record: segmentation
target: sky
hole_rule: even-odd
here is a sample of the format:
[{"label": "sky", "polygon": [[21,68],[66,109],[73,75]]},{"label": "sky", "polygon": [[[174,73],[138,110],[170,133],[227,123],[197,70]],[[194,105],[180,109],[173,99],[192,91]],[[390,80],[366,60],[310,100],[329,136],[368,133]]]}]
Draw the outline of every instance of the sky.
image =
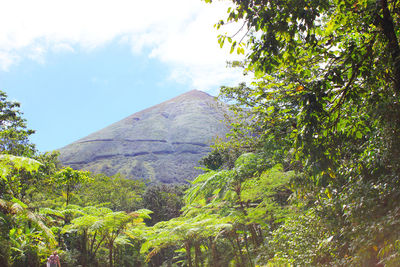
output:
[{"label": "sky", "polygon": [[155,0],[151,1],[125,0],[18,0],[10,1],[0,0],[0,90],[6,92],[9,100],[20,102],[28,127],[37,132],[30,138],[41,153],[58,149],[139,111],[194,89],[217,95],[221,85],[235,85],[244,80],[241,69],[226,68],[226,61],[242,59],[239,55],[229,54],[228,47],[221,49],[217,41],[217,35],[235,32],[239,25],[229,25],[218,32],[213,26],[217,21],[226,17],[229,1],[214,1],[211,5],[199,0]]}]

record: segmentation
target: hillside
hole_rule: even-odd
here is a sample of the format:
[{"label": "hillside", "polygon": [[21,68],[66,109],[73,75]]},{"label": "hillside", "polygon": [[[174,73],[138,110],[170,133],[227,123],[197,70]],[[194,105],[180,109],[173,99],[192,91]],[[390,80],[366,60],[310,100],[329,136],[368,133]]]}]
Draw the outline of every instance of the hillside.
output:
[{"label": "hillside", "polygon": [[210,151],[210,145],[215,137],[224,136],[228,129],[224,122],[224,114],[227,110],[226,105],[217,102],[215,98],[201,91],[194,90],[157,105],[131,115],[124,119],[60,149],[60,158],[63,164],[78,169],[83,169],[98,173],[104,173],[108,175],[120,173],[131,179],[145,179],[167,183],[180,183],[194,178],[201,171],[194,169],[200,159]]}]

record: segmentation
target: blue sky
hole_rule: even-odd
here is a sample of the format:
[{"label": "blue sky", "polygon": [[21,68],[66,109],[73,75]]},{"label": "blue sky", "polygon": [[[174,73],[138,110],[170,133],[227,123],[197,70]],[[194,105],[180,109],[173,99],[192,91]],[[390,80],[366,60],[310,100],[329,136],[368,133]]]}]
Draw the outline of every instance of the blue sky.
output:
[{"label": "blue sky", "polygon": [[210,6],[199,0],[142,1],[122,0],[106,1],[78,0],[60,1],[49,0],[27,1],[16,0],[9,3],[0,3],[0,25],[9,25],[0,29],[0,89],[8,94],[9,99],[20,102],[29,128],[36,130],[36,134],[31,138],[41,152],[57,149],[136,112],[193,89],[203,90],[213,95],[217,93],[220,85],[232,85],[242,80],[241,70],[230,70],[225,68],[226,60],[240,59],[219,48],[216,36],[224,32],[218,32],[211,26],[226,15],[227,4],[219,2]]}]

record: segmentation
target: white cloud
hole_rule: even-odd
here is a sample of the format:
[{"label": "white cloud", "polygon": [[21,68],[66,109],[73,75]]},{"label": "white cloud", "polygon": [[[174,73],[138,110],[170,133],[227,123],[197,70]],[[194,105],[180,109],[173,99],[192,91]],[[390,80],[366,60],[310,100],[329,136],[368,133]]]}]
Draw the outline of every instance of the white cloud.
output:
[{"label": "white cloud", "polygon": [[234,71],[225,69],[226,61],[234,58],[228,58],[229,52],[220,50],[217,41],[218,32],[212,27],[218,20],[225,17],[227,6],[226,2],[215,2],[211,5],[207,4],[200,0],[155,0],[151,1],[123,0],[15,0],[0,2],[0,25],[8,25],[0,27],[0,68],[5,70],[16,64],[24,57],[28,57],[43,62],[47,51],[51,50],[55,52],[73,52],[77,49],[89,50],[106,44],[111,41],[116,41],[128,42],[132,47],[133,53],[142,53],[149,50],[149,56],[171,66],[171,79],[187,83],[198,89],[207,90],[214,86],[224,83],[235,83],[241,79],[238,70]]},{"label": "white cloud", "polygon": [[67,52],[74,53],[75,51],[75,50],[70,44],[66,43],[57,43],[59,44],[54,44],[54,46],[52,48],[53,52],[59,53],[63,52]]},{"label": "white cloud", "polygon": [[19,62],[19,57],[13,53],[8,52],[4,52],[0,50],[0,70],[5,71],[6,71],[10,68],[9,67]]}]

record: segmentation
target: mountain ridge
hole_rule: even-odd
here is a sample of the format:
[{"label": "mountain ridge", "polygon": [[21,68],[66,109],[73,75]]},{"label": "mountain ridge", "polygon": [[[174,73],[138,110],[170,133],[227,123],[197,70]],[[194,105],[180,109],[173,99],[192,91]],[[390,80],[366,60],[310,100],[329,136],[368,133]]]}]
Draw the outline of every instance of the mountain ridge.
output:
[{"label": "mountain ridge", "polygon": [[144,179],[152,181],[160,181],[166,183],[182,183],[193,178],[201,172],[193,167],[198,166],[198,161],[210,151],[210,146],[214,138],[224,136],[229,128],[222,122],[227,111],[227,105],[217,101],[216,98],[202,91],[193,90],[133,114],[100,130],[78,140],[60,149],[60,158],[63,165],[70,166],[76,169],[83,169],[98,173],[104,173],[108,175],[120,173],[131,179]]}]

